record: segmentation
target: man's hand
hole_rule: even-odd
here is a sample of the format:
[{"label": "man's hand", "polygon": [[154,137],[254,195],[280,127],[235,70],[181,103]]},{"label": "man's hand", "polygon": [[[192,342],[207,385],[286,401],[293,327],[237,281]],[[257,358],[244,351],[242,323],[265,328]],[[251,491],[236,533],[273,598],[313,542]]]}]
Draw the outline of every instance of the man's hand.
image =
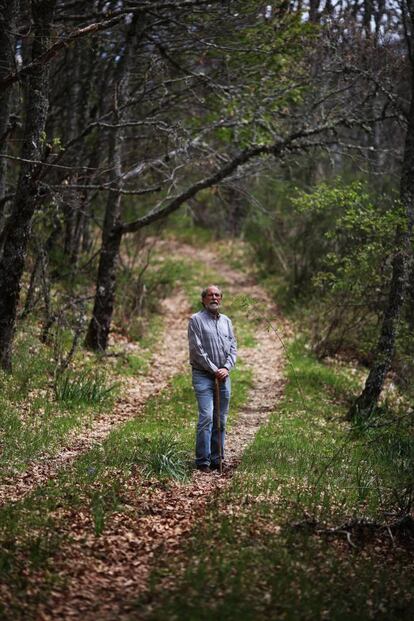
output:
[{"label": "man's hand", "polygon": [[215,375],[216,378],[220,380],[218,381],[224,381],[229,375],[229,370],[228,372],[227,368],[221,368],[219,369],[218,369]]}]

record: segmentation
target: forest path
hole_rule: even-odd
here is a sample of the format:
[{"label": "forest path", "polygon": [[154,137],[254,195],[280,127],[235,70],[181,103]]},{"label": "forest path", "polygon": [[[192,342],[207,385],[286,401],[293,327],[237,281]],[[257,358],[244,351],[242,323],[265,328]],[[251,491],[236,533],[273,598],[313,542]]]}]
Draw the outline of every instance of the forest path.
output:
[{"label": "forest path", "polygon": [[[255,336],[256,346],[239,351],[240,358],[252,369],[253,383],[247,402],[238,414],[237,422],[229,430],[226,448],[226,457],[229,467],[223,475],[216,473],[206,474],[195,471],[190,482],[186,484],[171,483],[166,484],[143,483],[138,474],[132,476],[123,492],[123,503],[130,509],[126,512],[112,514],[101,536],[96,537],[90,515],[68,512],[61,520],[62,527],[70,537],[71,543],[61,548],[53,563],[56,573],[64,578],[64,587],[53,589],[49,600],[40,605],[37,618],[44,620],[59,619],[81,619],[85,621],[127,619],[136,599],[146,591],[150,572],[157,557],[161,554],[170,554],[179,549],[213,497],[228,485],[234,469],[244,450],[260,426],[265,423],[283,389],[283,354],[280,342],[264,324],[258,326]],[[226,265],[220,257],[207,248],[197,249],[181,244],[168,242],[169,256],[183,256],[207,263],[227,281],[225,296],[248,294],[265,306],[270,313],[277,313],[265,291],[245,274]],[[174,360],[180,361],[175,370],[178,371],[187,355],[185,312],[174,312],[175,321],[171,316],[174,333]]]},{"label": "forest path", "polygon": [[[3,479],[0,485],[0,507],[6,503],[18,501],[38,487],[56,476],[63,468],[67,468],[82,454],[103,441],[115,427],[136,416],[141,412],[149,398],[153,397],[167,387],[173,376],[184,370],[187,361],[186,324],[190,311],[188,302],[182,291],[162,301],[162,309],[165,319],[163,330],[163,335],[152,354],[148,374],[126,378],[123,382],[123,396],[118,399],[112,411],[96,414],[92,422],[86,421],[82,426],[71,431],[56,455],[45,454],[33,461],[23,473]],[[174,350],[174,356],[170,355]]]}]

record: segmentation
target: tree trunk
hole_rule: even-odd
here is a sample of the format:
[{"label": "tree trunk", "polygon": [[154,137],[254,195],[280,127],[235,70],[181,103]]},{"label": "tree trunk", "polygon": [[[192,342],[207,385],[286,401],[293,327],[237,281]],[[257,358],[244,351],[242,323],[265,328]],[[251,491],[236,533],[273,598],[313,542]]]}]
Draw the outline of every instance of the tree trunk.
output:
[{"label": "tree trunk", "polygon": [[407,277],[409,254],[409,245],[405,239],[408,235],[400,233],[398,242],[401,247],[394,256],[392,274],[392,279],[389,293],[388,304],[384,316],[374,361],[371,368],[362,393],[356,400],[349,412],[348,417],[352,418],[356,416],[369,416],[376,406],[382,391],[387,374],[390,369],[395,349],[395,344],[398,327],[398,322],[403,303]]},{"label": "tree trunk", "polygon": [[318,23],[320,19],[319,12],[320,4],[320,0],[310,0],[309,3],[309,21],[313,23]]},{"label": "tree trunk", "polygon": [[95,351],[105,351],[107,346],[108,338],[111,324],[114,305],[116,284],[116,275],[118,263],[120,245],[122,237],[121,230],[116,231],[111,230],[102,243],[97,280],[97,285],[94,304],[93,314],[89,324],[85,342],[86,347]]},{"label": "tree trunk", "polygon": [[[14,35],[16,27],[17,0],[0,0],[0,80],[12,71],[13,67],[15,46]],[[11,88],[0,91],[0,155],[5,155],[7,152],[7,139],[10,129],[9,125],[10,111],[10,106],[12,89]],[[7,162],[6,158],[0,157],[0,200],[6,195],[6,180]]]},{"label": "tree trunk", "polygon": [[[93,314],[90,322],[85,340],[85,346],[95,351],[105,351],[107,344],[111,324],[115,298],[116,280],[120,246],[122,238],[121,217],[121,208],[122,198],[120,192],[113,191],[108,193],[103,230]],[[114,109],[114,128],[112,129],[109,146],[109,161],[114,175],[113,190],[122,190],[122,170],[121,159],[123,136],[124,131],[122,127],[123,115],[119,113],[118,101],[121,104],[125,102],[127,94],[130,68],[130,64],[134,57],[133,53],[134,47],[131,40],[136,36],[136,28],[137,22],[136,17],[131,24],[125,43],[125,54],[117,68],[115,78]]]},{"label": "tree trunk", "polygon": [[[373,411],[381,394],[386,376],[390,369],[394,352],[399,320],[406,292],[411,253],[411,246],[414,206],[414,63],[411,57],[411,98],[401,176],[400,191],[400,199],[405,211],[406,221],[406,226],[397,230],[396,241],[396,250],[393,261],[392,270],[392,276],[387,307],[384,316],[374,361],[362,392],[349,411],[348,416],[351,420],[354,416],[369,416]],[[410,35],[411,41],[414,42],[414,36]]]},{"label": "tree trunk", "polygon": [[[85,347],[95,351],[106,351],[114,305],[116,284],[116,276],[122,233],[120,226],[121,208],[121,193],[109,192],[106,206],[99,263],[93,312],[85,340]],[[112,185],[113,189],[121,187],[121,132],[118,128],[113,130],[110,142],[110,153],[109,162],[112,162],[112,166],[116,179]],[[120,121],[117,117],[115,123]]]},{"label": "tree trunk", "polygon": [[[33,69],[28,80],[26,96],[26,116],[23,147],[21,155],[24,160],[21,164],[13,209],[4,230],[4,240],[3,253],[0,263],[0,289],[2,293],[0,300],[0,366],[6,370],[11,370],[11,349],[14,333],[21,278],[23,271],[33,215],[39,200],[38,173],[38,165],[32,161],[41,158],[43,137],[48,107],[48,67],[40,65]],[[56,0],[44,0],[44,2],[32,2],[32,13],[34,24],[32,58],[36,60],[49,46],[51,25]]]},{"label": "tree trunk", "polygon": [[[68,50],[67,53],[66,63],[71,69],[70,76],[66,84],[65,94],[67,99],[66,114],[66,118],[62,121],[66,125],[64,133],[64,141],[69,144],[76,136],[78,132],[78,127],[82,124],[79,122],[80,108],[79,103],[81,86],[80,84],[81,78],[80,74],[82,61],[82,56],[83,46],[79,45]],[[75,250],[75,234],[77,214],[79,207],[79,196],[78,192],[72,190],[65,198],[63,205],[64,229],[64,252],[68,260],[71,258]],[[78,173],[76,172],[69,180],[70,184],[76,185],[78,181]],[[74,269],[73,263],[70,262],[71,268]]]}]

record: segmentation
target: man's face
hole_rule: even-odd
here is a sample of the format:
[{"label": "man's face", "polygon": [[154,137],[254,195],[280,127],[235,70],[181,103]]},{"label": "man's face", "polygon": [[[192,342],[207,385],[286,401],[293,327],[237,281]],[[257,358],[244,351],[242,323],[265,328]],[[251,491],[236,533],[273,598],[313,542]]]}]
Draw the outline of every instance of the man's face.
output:
[{"label": "man's face", "polygon": [[206,309],[213,313],[218,313],[221,303],[222,296],[220,290],[216,287],[209,287],[207,291],[207,295],[203,300],[204,305]]}]

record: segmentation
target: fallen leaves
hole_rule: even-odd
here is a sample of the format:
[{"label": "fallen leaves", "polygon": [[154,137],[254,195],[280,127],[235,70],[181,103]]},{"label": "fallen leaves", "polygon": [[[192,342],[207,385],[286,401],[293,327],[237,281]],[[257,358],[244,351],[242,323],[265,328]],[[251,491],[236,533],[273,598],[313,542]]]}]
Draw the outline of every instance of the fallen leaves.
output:
[{"label": "fallen leaves", "polygon": [[[7,503],[19,501],[36,488],[57,475],[60,470],[70,465],[81,454],[103,441],[113,428],[134,417],[143,409],[148,399],[161,392],[168,384],[172,377],[183,368],[187,360],[187,351],[186,324],[189,311],[188,303],[182,294],[174,293],[175,312],[166,316],[165,333],[153,354],[149,374],[144,377],[125,379],[125,394],[119,399],[111,413],[97,414],[93,420],[85,420],[82,429],[76,428],[65,438],[65,445],[60,448],[58,454],[53,457],[49,452],[38,456],[37,460],[29,465],[25,472],[12,475],[3,479],[0,485],[0,507]],[[169,356],[172,339],[174,343],[174,357]]]},{"label": "fallen leaves", "polygon": [[[139,471],[134,471],[130,478],[121,482],[122,508],[106,516],[101,535],[96,536],[93,520],[87,507],[78,511],[60,508],[53,515],[60,537],[68,542],[59,548],[53,558],[54,576],[58,580],[47,597],[35,609],[36,618],[46,621],[65,619],[99,620],[112,619],[120,620],[127,615],[138,595],[146,592],[150,573],[161,554],[163,558],[174,557],[190,537],[197,522],[202,519],[209,504],[224,490],[243,451],[258,429],[266,420],[283,387],[281,346],[276,339],[270,338],[266,328],[258,326],[255,347],[240,353],[254,372],[254,385],[247,405],[241,412],[228,437],[227,460],[231,467],[223,475],[194,472],[191,482],[184,484],[140,480]],[[129,378],[128,392],[117,404],[112,415],[94,421],[92,429],[72,437],[56,459],[33,465],[25,474],[9,481],[0,491],[0,501],[19,499],[52,476],[93,445],[102,441],[112,427],[136,415],[149,396],[159,392],[187,359],[186,326],[188,307],[174,293],[174,302],[166,322],[166,335],[154,359],[149,377]],[[217,266],[231,284],[228,294],[247,292],[268,301],[265,293],[242,274],[222,265],[216,255],[199,248],[197,258]],[[40,591],[45,575],[40,571],[28,576],[33,593]],[[165,588],[171,588],[177,576],[167,575],[163,584]],[[237,517],[237,510],[233,505],[231,510]],[[195,256],[196,250],[185,250]],[[168,354],[174,348],[174,357]],[[180,571],[186,570],[183,562]],[[272,534],[278,533],[276,525]]]}]

